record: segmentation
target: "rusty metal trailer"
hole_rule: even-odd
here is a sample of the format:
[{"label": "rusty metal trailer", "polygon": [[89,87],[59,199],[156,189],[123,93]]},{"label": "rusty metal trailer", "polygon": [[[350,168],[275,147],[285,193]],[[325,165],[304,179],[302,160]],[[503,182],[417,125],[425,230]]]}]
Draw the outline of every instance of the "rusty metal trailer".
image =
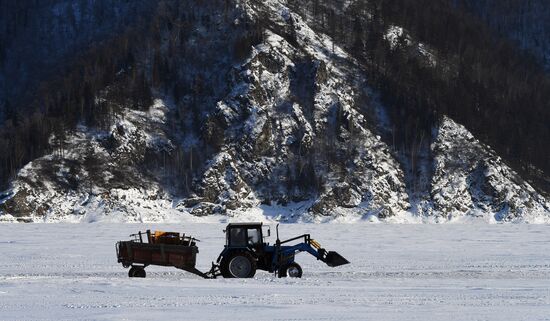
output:
[{"label": "rusty metal trailer", "polygon": [[150,265],[173,267],[198,275],[205,278],[211,278],[215,277],[215,268],[208,272],[204,273],[196,269],[196,257],[199,250],[195,243],[200,240],[184,235],[181,236],[177,233],[170,233],[160,232],[152,233],[149,229],[145,233],[141,232],[130,235],[134,239],[127,241],[120,241],[115,244],[118,262],[122,264],[125,268],[131,267],[128,273],[129,277],[146,277],[145,268]]}]

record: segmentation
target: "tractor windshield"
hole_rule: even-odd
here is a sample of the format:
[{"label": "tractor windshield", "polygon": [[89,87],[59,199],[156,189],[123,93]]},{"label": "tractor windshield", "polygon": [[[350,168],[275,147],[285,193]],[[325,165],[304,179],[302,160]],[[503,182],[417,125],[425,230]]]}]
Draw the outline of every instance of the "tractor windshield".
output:
[{"label": "tractor windshield", "polygon": [[254,229],[248,229],[248,245],[256,245],[261,243],[261,237],[260,230],[256,228]]},{"label": "tractor windshield", "polygon": [[230,230],[230,234],[229,245],[232,246],[241,247],[245,247],[247,243],[246,241],[246,237],[245,232],[247,231],[243,228],[231,228]]},{"label": "tractor windshield", "polygon": [[231,247],[255,247],[259,245],[263,244],[262,233],[260,226],[249,227],[251,226],[234,226],[229,228],[228,235],[228,245]]}]

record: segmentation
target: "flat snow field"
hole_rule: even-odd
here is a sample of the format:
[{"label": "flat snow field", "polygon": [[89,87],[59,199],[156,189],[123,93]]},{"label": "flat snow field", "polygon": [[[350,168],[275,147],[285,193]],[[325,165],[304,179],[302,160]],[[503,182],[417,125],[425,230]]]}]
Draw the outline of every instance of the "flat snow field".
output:
[{"label": "flat snow field", "polygon": [[206,280],[172,268],[148,267],[147,279],[129,279],[126,270],[116,263],[114,242],[126,239],[129,234],[149,228],[170,231],[183,231],[200,239],[198,267],[206,271],[224,245],[223,224],[184,224],[180,225],[136,224],[0,224],[0,320],[325,320],[550,320],[550,225],[464,225],[306,224],[280,225],[281,238],[310,233],[328,249],[338,251],[353,263],[339,268],[331,268],[302,253],[296,259],[304,267],[304,277],[300,279],[279,279],[265,272],[258,272],[254,279],[224,279]]}]

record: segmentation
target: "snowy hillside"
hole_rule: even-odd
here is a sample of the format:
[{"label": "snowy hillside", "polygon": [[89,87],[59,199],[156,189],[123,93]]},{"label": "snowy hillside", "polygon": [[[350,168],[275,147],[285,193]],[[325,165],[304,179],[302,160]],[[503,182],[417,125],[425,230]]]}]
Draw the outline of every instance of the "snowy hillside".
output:
[{"label": "snowy hillside", "polygon": [[138,222],[147,221],[169,221],[173,211],[182,214],[172,207],[172,202],[164,190],[152,177],[141,171],[137,165],[146,155],[148,151],[155,151],[172,148],[171,143],[162,133],[167,107],[158,99],[152,107],[146,112],[127,110],[112,127],[104,131],[84,127],[80,127],[74,135],[65,138],[63,150],[57,150],[51,154],[40,158],[30,163],[21,170],[11,190],[7,192],[4,206],[7,212],[28,221],[79,221],[92,222],[100,220]]},{"label": "snowy hillside", "polygon": [[[413,222],[448,222],[461,221],[550,223],[550,202],[536,191],[512,169],[488,146],[480,142],[465,127],[446,116],[440,117],[431,129],[431,137],[420,137],[416,155],[402,151],[395,142],[395,132],[400,124],[393,119],[369,79],[364,66],[328,35],[309,25],[308,19],[289,8],[284,0],[236,1],[234,6],[193,3],[191,11],[159,10],[159,33],[147,36],[130,60],[137,61],[134,67],[123,67],[117,72],[116,85],[106,87],[94,97],[97,108],[109,105],[108,122],[89,123],[82,121],[66,135],[49,135],[49,153],[33,160],[21,168],[0,201],[0,222],[144,222],[215,221],[233,217],[247,220],[265,218],[287,222],[364,221]],[[408,36],[401,27],[395,26],[386,31],[383,39],[390,48],[409,46],[412,55],[420,56],[426,69],[438,66],[437,53],[427,45]],[[147,105],[138,107],[131,103],[135,90],[125,90],[139,85],[139,93],[150,92],[152,96],[143,98]],[[191,25],[186,35],[173,26],[182,19]],[[148,82],[139,80],[141,73],[147,75]]]},{"label": "snowy hillside", "polygon": [[550,208],[550,202],[539,194],[516,173],[507,166],[503,162],[489,147],[485,146],[475,139],[464,127],[457,124],[449,118],[443,118],[440,127],[434,130],[435,139],[432,147],[434,155],[434,172],[432,180],[432,193],[435,213],[448,219],[453,220],[465,215],[484,216],[487,221],[509,221],[548,222],[548,215]]}]

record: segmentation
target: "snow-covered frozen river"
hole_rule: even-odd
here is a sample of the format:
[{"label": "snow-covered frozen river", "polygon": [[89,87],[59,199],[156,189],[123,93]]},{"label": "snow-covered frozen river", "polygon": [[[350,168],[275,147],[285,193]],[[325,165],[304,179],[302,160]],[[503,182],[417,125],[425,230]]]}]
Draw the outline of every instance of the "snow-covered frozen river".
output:
[{"label": "snow-covered frozen river", "polygon": [[280,225],[281,239],[308,232],[328,249],[338,251],[353,263],[337,268],[330,268],[306,254],[300,254],[296,259],[304,267],[304,277],[300,279],[278,279],[260,270],[254,279],[225,279],[205,280],[177,269],[149,267],[147,279],[128,279],[126,270],[116,263],[114,243],[139,230],[152,229],[182,231],[200,238],[198,268],[206,271],[224,245],[223,224],[146,225],[128,224],[0,224],[0,320],[275,320],[550,320],[550,225],[438,225],[332,224],[318,225],[308,224]]}]

